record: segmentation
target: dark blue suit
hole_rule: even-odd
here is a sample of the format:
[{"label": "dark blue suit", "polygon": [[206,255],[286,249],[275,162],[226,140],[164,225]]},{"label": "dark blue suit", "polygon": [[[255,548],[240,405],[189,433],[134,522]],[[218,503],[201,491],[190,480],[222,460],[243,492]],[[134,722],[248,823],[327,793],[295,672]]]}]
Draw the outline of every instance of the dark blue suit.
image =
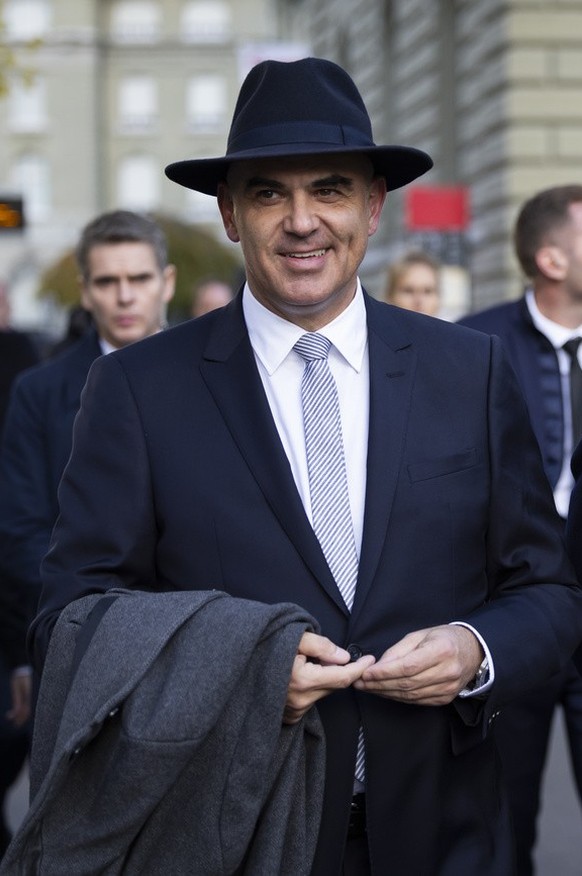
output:
[{"label": "dark blue suit", "polygon": [[40,590],[40,563],[48,548],[51,532],[58,513],[57,492],[59,482],[71,451],[73,423],[80,404],[80,396],[91,364],[101,352],[96,333],[90,332],[84,338],[58,357],[21,375],[14,384],[6,419],[0,466],[0,599],[2,622],[2,650],[8,663],[14,666],[26,662],[25,641],[26,628],[35,612]]},{"label": "dark blue suit", "polygon": [[[562,704],[565,716],[575,780],[582,801],[582,677],[571,663],[561,674],[509,706],[504,712],[496,726],[496,737],[509,790],[517,837],[519,873],[525,875],[532,872],[531,852],[535,841],[541,782],[555,706]],[[556,486],[563,464],[564,430],[563,403],[558,359],[551,343],[533,324],[525,298],[463,318],[460,323],[501,337],[524,393],[530,418],[542,453],[544,467],[552,488]]]},{"label": "dark blue suit", "polygon": [[575,567],[578,577],[582,582],[582,442],[580,442],[573,455],[572,462],[572,469],[576,483],[571,496],[570,509],[567,524],[567,543],[569,552]]},{"label": "dark blue suit", "polygon": [[553,489],[556,485],[563,466],[564,424],[560,371],[556,353],[551,343],[534,325],[524,297],[516,301],[500,305],[471,315],[459,320],[459,324],[499,336],[504,343],[507,354],[516,373],[525,397],[531,422],[542,453],[544,468]]},{"label": "dark blue suit", "polygon": [[298,603],[319,621],[323,633],[339,644],[355,643],[378,656],[410,630],[465,619],[481,632],[495,657],[496,681],[486,701],[460,701],[442,709],[406,705],[350,689],[330,696],[318,704],[327,735],[327,785],[319,847],[313,874],[338,874],[351,797],[358,728],[362,722],[366,740],[368,825],[373,873],[474,874],[510,874],[511,868],[507,823],[495,776],[497,757],[488,730],[497,710],[526,686],[561,669],[582,636],[582,594],[562,549],[560,527],[521,396],[498,342],[482,334],[366,299],[369,332],[370,406],[367,492],[358,586],[351,615],[347,612],[305,513],[265,395],[243,319],[240,297],[226,307],[96,361],[91,370],[74,431],[74,449],[59,490],[61,514],[43,570],[44,591],[31,639],[40,662],[58,610],[77,596],[115,586],[162,589],[221,589],[241,598]]},{"label": "dark blue suit", "polygon": [[[28,749],[28,728],[17,728],[4,717],[11,706],[10,678],[11,674],[6,657],[4,613],[0,602],[0,856],[1,858],[11,835],[5,823],[3,810],[5,795],[18,776],[26,757]],[[26,333],[10,330],[0,330],[0,433],[2,430],[12,384],[20,372],[38,363],[38,355]],[[0,572],[0,590],[2,587],[2,577]]]}]

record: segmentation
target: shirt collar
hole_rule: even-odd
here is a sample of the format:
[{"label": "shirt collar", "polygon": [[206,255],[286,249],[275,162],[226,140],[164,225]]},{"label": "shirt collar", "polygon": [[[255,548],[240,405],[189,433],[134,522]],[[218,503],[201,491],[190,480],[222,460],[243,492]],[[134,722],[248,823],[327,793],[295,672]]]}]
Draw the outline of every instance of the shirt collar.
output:
[{"label": "shirt collar", "polygon": [[114,352],[118,349],[109,342],[99,336],[99,344],[103,355],[106,355],[112,352]]},{"label": "shirt collar", "polygon": [[546,317],[540,310],[536,301],[534,292],[531,288],[526,291],[525,299],[530,315],[535,326],[550,342],[555,349],[561,348],[565,342],[574,337],[582,337],[582,325],[574,330],[561,325]]},{"label": "shirt collar", "polygon": [[[247,283],[245,283],[242,303],[244,316],[253,350],[264,366],[268,374],[273,374],[286,358],[296,342],[305,332],[302,328],[280,317],[263,306],[253,295]],[[320,333],[326,336],[350,366],[358,373],[361,369],[367,342],[367,324],[365,302],[359,278],[354,297],[346,309],[337,317],[321,329]]]}]

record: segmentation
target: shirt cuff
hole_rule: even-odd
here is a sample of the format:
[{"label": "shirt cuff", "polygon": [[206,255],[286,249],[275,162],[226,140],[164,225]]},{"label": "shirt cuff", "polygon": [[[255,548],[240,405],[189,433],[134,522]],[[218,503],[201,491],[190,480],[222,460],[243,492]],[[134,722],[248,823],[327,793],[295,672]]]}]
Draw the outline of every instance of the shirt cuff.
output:
[{"label": "shirt cuff", "polygon": [[452,622],[451,625],[456,625],[461,626],[471,631],[479,641],[483,649],[487,663],[487,670],[483,676],[480,683],[473,688],[465,688],[459,692],[458,696],[462,698],[469,698],[477,695],[481,696],[489,691],[494,681],[495,674],[493,660],[489,649],[485,641],[478,631],[468,623],[462,622]]}]

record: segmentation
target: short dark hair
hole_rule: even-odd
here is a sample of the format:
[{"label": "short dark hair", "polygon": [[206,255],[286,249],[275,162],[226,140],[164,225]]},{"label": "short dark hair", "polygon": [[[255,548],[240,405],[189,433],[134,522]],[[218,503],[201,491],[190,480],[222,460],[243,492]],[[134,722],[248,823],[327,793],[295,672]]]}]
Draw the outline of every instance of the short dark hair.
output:
[{"label": "short dark hair", "polygon": [[161,227],[151,218],[145,215],[125,210],[116,210],[99,215],[88,224],[83,230],[75,251],[76,260],[83,280],[87,281],[89,277],[89,253],[92,248],[98,245],[131,242],[147,243],[152,247],[158,267],[162,272],[168,264],[167,242],[165,234]]},{"label": "short dark hair", "polygon": [[536,262],[536,254],[541,247],[552,242],[550,238],[552,233],[568,224],[570,220],[569,208],[573,203],[582,202],[582,185],[572,184],[549,188],[538,193],[523,204],[516,221],[513,238],[515,253],[525,276],[532,280],[539,272]]}]

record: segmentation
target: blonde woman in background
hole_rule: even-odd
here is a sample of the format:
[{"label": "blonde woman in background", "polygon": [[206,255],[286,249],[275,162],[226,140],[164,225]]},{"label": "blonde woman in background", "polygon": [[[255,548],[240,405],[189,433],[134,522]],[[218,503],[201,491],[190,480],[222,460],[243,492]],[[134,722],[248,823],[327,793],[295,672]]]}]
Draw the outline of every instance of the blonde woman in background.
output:
[{"label": "blonde woman in background", "polygon": [[387,302],[406,309],[432,316],[436,316],[440,307],[440,263],[431,256],[421,251],[412,251],[390,266],[389,270],[385,296]]}]

